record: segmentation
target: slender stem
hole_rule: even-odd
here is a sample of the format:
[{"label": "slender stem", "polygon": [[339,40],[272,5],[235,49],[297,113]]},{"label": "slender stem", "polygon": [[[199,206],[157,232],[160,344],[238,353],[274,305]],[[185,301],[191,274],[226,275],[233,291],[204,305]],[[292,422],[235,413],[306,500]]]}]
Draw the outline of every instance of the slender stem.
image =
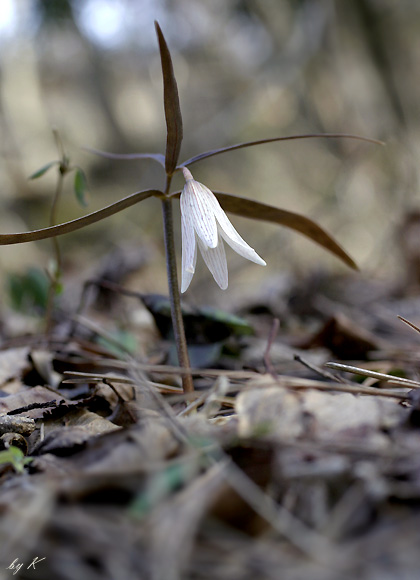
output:
[{"label": "slender stem", "polygon": [[[56,225],[56,217],[59,199],[60,199],[63,186],[64,177],[63,174],[59,173],[56,189],[51,207],[49,225],[50,227]],[[61,271],[61,254],[58,242],[57,237],[53,237],[52,240],[55,255],[56,259],[56,269],[58,272]]]},{"label": "slender stem", "polygon": [[[52,244],[55,257],[55,262],[54,269],[51,276],[48,294],[45,318],[46,330],[46,334],[50,334],[52,323],[52,314],[54,302],[54,298],[56,294],[60,276],[61,276],[61,253],[57,237],[52,237]],[[58,204],[61,194],[64,180],[64,176],[60,171],[55,192],[50,212],[49,226],[54,226],[56,223],[56,216]]]},{"label": "slender stem", "polygon": [[[172,199],[165,196],[162,200],[162,207],[164,227],[164,234],[167,268],[170,302],[173,328],[176,345],[179,364],[182,367],[189,369],[190,365],[184,326],[181,308],[180,296],[177,273],[176,256],[174,240],[173,217]],[[191,374],[184,374],[182,380],[184,393],[194,393],[194,386]],[[166,196],[168,195],[172,176],[168,176],[165,191]]]}]

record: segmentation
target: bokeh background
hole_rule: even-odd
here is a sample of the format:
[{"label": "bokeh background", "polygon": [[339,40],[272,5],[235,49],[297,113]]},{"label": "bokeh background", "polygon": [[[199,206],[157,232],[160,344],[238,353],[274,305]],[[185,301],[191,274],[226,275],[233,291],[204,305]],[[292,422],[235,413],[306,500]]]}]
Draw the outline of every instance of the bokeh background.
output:
[{"label": "bokeh background", "polygon": [[[27,176],[58,156],[51,129],[57,128],[71,161],[85,170],[89,185],[89,212],[138,190],[163,186],[163,170],[152,161],[115,161],[96,157],[82,148],[87,146],[114,152],[164,152],[165,138],[160,64],[153,22],[158,19],[172,52],[184,119],[183,159],[212,148],[260,138],[315,132],[354,133],[385,140],[385,147],[347,140],[311,140],[271,144],[214,157],[192,167],[194,176],[212,189],[242,195],[307,215],[326,228],[359,264],[363,276],[408,284],[420,239],[418,232],[420,125],[420,4],[413,0],[354,0],[350,2],[320,0],[0,0],[0,231],[10,233],[46,226],[56,179],[54,170],[32,182]],[[120,283],[143,292],[167,292],[159,201],[153,199],[82,231],[60,238],[64,259],[64,284],[74,292],[88,278],[126,258],[130,265],[122,272]],[[338,260],[291,230],[233,217],[236,228],[268,263],[266,268],[257,267],[229,251],[230,290],[222,294],[201,263],[187,296],[193,304],[211,302],[231,308],[253,296],[275,294],[289,275],[306,277],[313,271],[347,272]],[[8,301],[8,276],[34,266],[45,268],[52,257],[50,240],[0,249],[0,281],[5,305]],[[70,220],[86,212],[77,204],[69,178],[58,213],[59,221]],[[173,186],[182,188],[179,176]],[[179,214],[177,209],[177,234],[179,240]]]}]

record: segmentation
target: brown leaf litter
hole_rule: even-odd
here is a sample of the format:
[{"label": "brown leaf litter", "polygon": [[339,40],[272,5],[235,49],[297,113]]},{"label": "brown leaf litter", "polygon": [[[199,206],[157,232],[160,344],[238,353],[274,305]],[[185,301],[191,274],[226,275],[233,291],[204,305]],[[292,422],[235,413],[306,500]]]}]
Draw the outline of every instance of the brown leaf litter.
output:
[{"label": "brown leaf litter", "polygon": [[[186,402],[179,385],[182,369],[118,356],[75,334],[70,340],[30,340],[7,346],[0,352],[0,431],[3,450],[14,444],[31,459],[20,475],[9,460],[0,464],[0,578],[10,578],[14,571],[6,568],[17,558],[28,565],[34,557],[43,558],[34,569],[20,568],[16,578],[99,579],[261,579],[310,580],[416,578],[419,565],[420,446],[418,385],[413,359],[416,350],[402,336],[377,339],[373,324],[361,325],[349,311],[346,317],[336,315],[334,327],[327,317],[310,336],[281,340],[247,337],[242,354],[252,369],[194,369],[197,397]],[[329,371],[323,366],[337,343],[342,349],[348,341],[362,356],[358,362]],[[393,370],[405,368],[405,377],[400,380]]]}]

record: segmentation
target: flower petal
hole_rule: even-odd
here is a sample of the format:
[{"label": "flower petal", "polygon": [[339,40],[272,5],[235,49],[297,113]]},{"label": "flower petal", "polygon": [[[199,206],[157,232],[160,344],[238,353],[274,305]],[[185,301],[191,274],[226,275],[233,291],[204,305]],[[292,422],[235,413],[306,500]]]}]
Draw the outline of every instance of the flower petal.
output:
[{"label": "flower petal", "polygon": [[198,236],[208,248],[216,248],[218,241],[218,237],[216,221],[210,201],[212,199],[208,194],[214,195],[205,186],[194,180],[189,180],[184,187],[181,197],[181,213],[190,215],[193,226]]},{"label": "flower petal", "polygon": [[197,258],[197,247],[194,230],[188,213],[181,213],[181,220],[182,242],[182,272],[181,293],[185,292],[189,286],[195,271],[195,267]]},{"label": "flower petal", "polygon": [[225,250],[222,238],[219,235],[217,247],[213,248],[209,248],[198,238],[198,244],[200,251],[207,266],[214,278],[216,282],[223,291],[228,287],[228,273]]},{"label": "flower petal", "polygon": [[266,265],[266,263],[242,238],[233,226],[226,214],[220,205],[216,197],[212,193],[212,198],[208,201],[211,206],[217,222],[219,231],[224,240],[228,243],[233,250],[243,257],[251,261],[260,265]]},{"label": "flower petal", "polygon": [[239,242],[226,234],[220,226],[220,233],[222,237],[234,251],[243,257],[259,265],[266,266],[266,262],[256,253],[254,249],[247,244],[238,234],[238,238],[240,238],[241,242]]}]

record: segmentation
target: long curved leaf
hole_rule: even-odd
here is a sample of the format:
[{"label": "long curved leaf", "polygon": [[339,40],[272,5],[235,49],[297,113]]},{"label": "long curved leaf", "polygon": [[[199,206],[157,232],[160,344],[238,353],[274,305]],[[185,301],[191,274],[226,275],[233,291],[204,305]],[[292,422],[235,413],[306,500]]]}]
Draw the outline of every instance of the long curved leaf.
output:
[{"label": "long curved leaf", "polygon": [[[353,269],[358,270],[358,267],[354,261],[334,239],[322,228],[312,220],[299,214],[235,195],[214,191],[213,193],[218,199],[223,209],[227,212],[251,219],[265,221],[284,226],[294,230],[304,235],[335,255]],[[171,197],[179,197],[182,191],[172,192]]]},{"label": "long curved leaf", "polygon": [[324,134],[307,134],[286,136],[259,140],[241,143],[230,146],[210,150],[197,155],[185,161],[177,167],[179,168],[186,167],[192,164],[210,157],[227,152],[249,147],[264,144],[281,141],[315,138],[320,138],[335,139],[342,138],[358,140],[380,145],[384,145],[384,142],[378,140],[356,135],[348,134],[333,134],[326,133]]},{"label": "long curved leaf", "polygon": [[88,147],[84,147],[83,149],[99,156],[111,159],[122,160],[150,159],[156,161],[165,167],[165,155],[158,153],[142,153],[122,154],[112,153],[95,149]]},{"label": "long curved leaf", "polygon": [[35,241],[54,237],[75,231],[102,220],[129,207],[138,203],[152,196],[163,196],[162,192],[158,190],[147,190],[134,193],[120,200],[101,209],[71,221],[54,226],[32,231],[12,234],[0,234],[0,245],[8,245]]},{"label": "long curved leaf", "polygon": [[183,135],[183,126],[176,79],[174,73],[170,52],[162,32],[158,23],[155,20],[155,27],[158,38],[163,78],[164,94],[164,107],[167,130],[167,138],[165,162],[165,169],[168,174],[172,174],[177,166]]},{"label": "long curved leaf", "polygon": [[331,252],[352,268],[357,270],[358,268],[354,261],[334,239],[324,230],[312,220],[302,215],[265,204],[230,194],[213,191],[224,210],[231,213],[256,220],[261,220],[285,226],[301,233],[320,245],[325,249]]}]

